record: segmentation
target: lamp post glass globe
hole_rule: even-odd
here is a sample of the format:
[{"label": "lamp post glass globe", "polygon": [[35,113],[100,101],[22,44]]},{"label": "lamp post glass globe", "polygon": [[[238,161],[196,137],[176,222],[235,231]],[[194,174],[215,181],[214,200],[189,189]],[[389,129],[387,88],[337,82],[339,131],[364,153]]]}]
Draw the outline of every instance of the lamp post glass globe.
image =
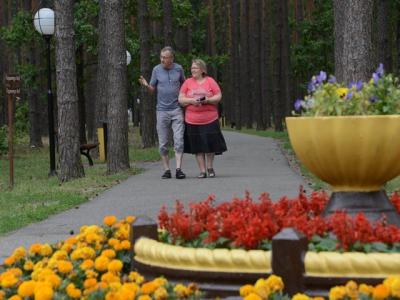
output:
[{"label": "lamp post glass globe", "polygon": [[131,55],[129,51],[126,51],[126,55],[127,59],[126,64],[129,65],[131,61]]},{"label": "lamp post glass globe", "polygon": [[52,9],[48,8],[43,8],[39,10],[38,10],[34,16],[34,26],[37,31],[42,35],[48,36],[54,34],[55,25],[55,21],[54,12]]}]

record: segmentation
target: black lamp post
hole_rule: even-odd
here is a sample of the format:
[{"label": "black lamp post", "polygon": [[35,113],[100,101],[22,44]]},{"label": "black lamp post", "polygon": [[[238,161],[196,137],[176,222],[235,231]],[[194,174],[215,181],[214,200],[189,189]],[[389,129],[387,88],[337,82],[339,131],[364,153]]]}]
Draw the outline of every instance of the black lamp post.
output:
[{"label": "black lamp post", "polygon": [[54,33],[54,11],[48,8],[42,8],[35,13],[34,20],[34,24],[35,28],[44,38],[46,42],[47,46],[47,56],[48,80],[47,84],[48,90],[47,89],[48,109],[48,121],[49,143],[50,163],[50,167],[49,176],[54,176],[58,173],[56,172],[55,155],[55,143],[54,120],[53,97],[52,93],[51,82],[51,69],[50,46],[50,42],[51,38]]}]

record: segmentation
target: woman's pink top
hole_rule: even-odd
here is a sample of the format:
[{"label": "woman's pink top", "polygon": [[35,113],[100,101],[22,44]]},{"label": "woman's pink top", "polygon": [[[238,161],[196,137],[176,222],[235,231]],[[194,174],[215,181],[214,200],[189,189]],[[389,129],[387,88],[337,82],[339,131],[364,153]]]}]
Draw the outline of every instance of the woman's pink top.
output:
[{"label": "woman's pink top", "polygon": [[[198,99],[204,96],[206,97],[210,97],[221,92],[220,88],[214,79],[206,75],[204,83],[199,84],[195,79],[191,78],[187,79],[183,84],[180,90],[181,93],[185,94],[186,97]],[[192,105],[187,105],[185,112],[185,122],[190,124],[197,125],[201,125],[208,124],[218,119],[218,113],[217,106],[212,104],[203,104],[198,106]]]}]

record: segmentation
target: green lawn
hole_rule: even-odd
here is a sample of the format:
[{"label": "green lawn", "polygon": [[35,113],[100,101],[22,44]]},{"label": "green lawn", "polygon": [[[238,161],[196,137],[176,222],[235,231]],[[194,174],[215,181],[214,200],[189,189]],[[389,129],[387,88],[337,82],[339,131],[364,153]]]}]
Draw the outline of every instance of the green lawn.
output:
[{"label": "green lawn", "polygon": [[[45,219],[51,215],[68,209],[86,201],[130,176],[141,171],[135,167],[115,175],[106,176],[106,164],[94,159],[94,166],[89,167],[87,160],[83,155],[82,158],[85,168],[86,177],[61,184],[56,177],[48,178],[49,166],[49,156],[47,147],[40,149],[32,149],[23,145],[16,145],[14,164],[14,188],[9,190],[9,162],[7,157],[0,157],[0,235],[22,227],[28,224]],[[130,160],[132,167],[138,162],[159,160],[158,148],[142,149],[138,142],[139,138],[136,133],[130,135]]]}]

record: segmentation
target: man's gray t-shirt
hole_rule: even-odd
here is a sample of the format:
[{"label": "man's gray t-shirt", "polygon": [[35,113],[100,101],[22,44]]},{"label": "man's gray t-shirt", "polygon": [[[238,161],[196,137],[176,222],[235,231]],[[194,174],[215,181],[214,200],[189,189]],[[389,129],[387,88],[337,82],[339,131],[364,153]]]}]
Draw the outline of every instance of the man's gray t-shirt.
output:
[{"label": "man's gray t-shirt", "polygon": [[173,63],[170,69],[166,69],[160,64],[154,67],[152,73],[151,79],[149,84],[157,89],[157,111],[169,111],[174,110],[179,107],[178,98],[180,88],[185,79],[183,69],[181,65]]}]

